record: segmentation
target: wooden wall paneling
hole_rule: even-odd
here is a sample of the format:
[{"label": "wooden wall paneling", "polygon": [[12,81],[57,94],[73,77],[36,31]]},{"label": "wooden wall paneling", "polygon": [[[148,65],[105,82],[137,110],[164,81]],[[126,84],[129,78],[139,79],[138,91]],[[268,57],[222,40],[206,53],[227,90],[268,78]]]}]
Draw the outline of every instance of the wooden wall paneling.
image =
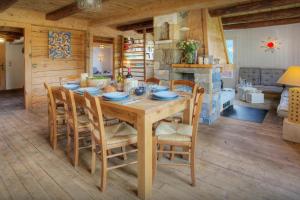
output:
[{"label": "wooden wall paneling", "polygon": [[[66,29],[62,29],[49,27],[39,26],[32,26],[32,36],[34,36],[32,42],[32,68],[31,81],[33,90],[31,95],[32,99],[32,109],[37,110],[42,109],[46,103],[46,98],[45,93],[43,90],[43,83],[47,82],[52,85],[59,85],[60,77],[72,75],[78,75],[78,76],[86,70],[87,61],[86,59],[87,55],[86,44],[89,40],[87,39],[88,35],[85,31],[74,30]],[[71,41],[72,55],[70,58],[60,59],[53,59],[49,58],[48,51],[48,31],[64,31],[71,32]]]},{"label": "wooden wall paneling", "polygon": [[93,75],[93,42],[94,36],[92,32],[88,31],[87,30],[86,37],[86,45],[87,43],[85,50],[86,50],[85,55],[86,55],[85,64],[86,69],[85,70],[85,71],[90,74],[88,75]]}]

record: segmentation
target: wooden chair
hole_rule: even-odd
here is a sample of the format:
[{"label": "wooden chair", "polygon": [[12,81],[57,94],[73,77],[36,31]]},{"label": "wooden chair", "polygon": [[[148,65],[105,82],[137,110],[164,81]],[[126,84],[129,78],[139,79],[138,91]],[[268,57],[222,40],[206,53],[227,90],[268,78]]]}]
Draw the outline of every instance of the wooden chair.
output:
[{"label": "wooden chair", "polygon": [[[187,80],[172,80],[170,86],[171,90],[174,91],[175,91],[178,86],[185,86],[191,88],[192,92],[192,96],[194,97],[196,92],[197,86],[194,82]],[[183,113],[181,112],[165,119],[164,120],[164,121],[171,122],[175,122],[177,123],[182,122],[183,117]],[[174,154],[170,154],[170,159],[172,160],[174,158]],[[163,149],[164,148],[163,145],[159,148]],[[171,148],[173,151],[175,147],[171,147]],[[161,154],[160,154],[159,158],[163,155]]]},{"label": "wooden chair", "polygon": [[[86,109],[88,112],[89,119],[92,136],[92,152],[91,169],[91,173],[94,173],[95,169],[96,161],[96,154],[99,154],[100,160],[102,161],[101,166],[101,178],[100,189],[105,192],[106,188],[107,171],[118,168],[137,163],[137,161],[128,162],[124,164],[116,165],[108,168],[108,159],[126,154],[137,152],[137,149],[133,149],[125,152],[117,153],[113,153],[107,156],[107,151],[117,148],[121,148],[125,146],[132,145],[137,145],[137,130],[125,123],[125,129],[123,129],[127,134],[122,133],[122,135],[119,134],[119,125],[104,127],[104,123],[103,118],[99,97],[94,97],[87,93],[85,93]],[[97,149],[98,146],[99,152]]]},{"label": "wooden chair", "polygon": [[196,83],[188,80],[172,80],[171,83],[170,87],[172,91],[176,90],[176,87],[179,86],[186,86],[191,88],[193,96],[195,96],[196,90],[197,89],[197,85],[195,84]]},{"label": "wooden chair", "polygon": [[[66,144],[67,151],[67,155],[70,160],[72,160],[71,157],[70,153],[71,149],[71,139],[73,139],[73,164],[76,168],[77,167],[79,162],[79,151],[83,149],[90,148],[91,148],[91,144],[86,144],[86,140],[90,140],[90,136],[89,123],[88,116],[84,114],[83,108],[76,100],[73,91],[63,88],[62,90],[61,88],[61,93],[64,105],[65,105],[67,124],[67,146]],[[81,111],[79,110],[82,109]]]},{"label": "wooden chair", "polygon": [[[184,124],[177,124],[166,122],[161,122],[155,131],[156,136],[154,136],[153,140],[154,144],[153,155],[153,174],[155,175],[156,171],[157,159],[157,153],[168,153],[186,155],[190,155],[189,163],[187,164],[159,163],[161,164],[170,165],[185,166],[189,166],[191,170],[191,175],[192,185],[194,186],[196,183],[195,171],[196,163],[195,153],[196,153],[197,129],[198,129],[199,117],[201,110],[203,98],[204,90],[203,88],[198,87],[195,92],[193,112],[192,119],[192,125]],[[182,147],[183,151],[178,151],[174,150],[166,151],[163,149],[157,150],[157,145],[163,145],[178,146]],[[168,131],[172,130],[172,132]]]},{"label": "wooden chair", "polygon": [[61,88],[59,87],[52,87],[50,86],[46,83],[44,83],[44,86],[47,91],[48,105],[48,119],[49,129],[50,135],[49,133],[50,139],[50,143],[54,151],[55,149],[56,151],[58,137],[65,134],[64,130],[63,129],[65,125],[65,113],[64,108],[60,106],[60,102],[59,100],[61,99],[60,92],[59,92]]},{"label": "wooden chair", "polygon": [[152,78],[149,78],[144,82],[149,83],[160,85],[160,80],[154,77],[150,77]]}]

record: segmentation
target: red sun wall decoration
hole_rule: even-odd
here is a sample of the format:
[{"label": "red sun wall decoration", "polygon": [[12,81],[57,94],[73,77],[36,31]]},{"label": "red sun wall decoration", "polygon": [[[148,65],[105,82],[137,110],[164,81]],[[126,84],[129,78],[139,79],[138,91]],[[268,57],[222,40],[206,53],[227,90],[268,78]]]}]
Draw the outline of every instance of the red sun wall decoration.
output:
[{"label": "red sun wall decoration", "polygon": [[265,52],[269,52],[274,53],[276,49],[277,50],[281,48],[280,47],[281,43],[275,38],[269,37],[265,40],[264,41],[260,41],[262,42],[262,46],[261,47],[265,49]]}]

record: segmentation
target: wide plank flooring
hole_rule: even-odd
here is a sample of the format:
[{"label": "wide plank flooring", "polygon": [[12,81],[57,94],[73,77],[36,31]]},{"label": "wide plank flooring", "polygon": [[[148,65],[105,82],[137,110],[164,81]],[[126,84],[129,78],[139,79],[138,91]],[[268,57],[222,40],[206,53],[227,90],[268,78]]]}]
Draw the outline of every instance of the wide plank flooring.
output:
[{"label": "wide plank flooring", "polygon": [[[190,187],[190,171],[186,168],[168,168],[159,166],[153,187],[153,199],[234,199],[238,200],[245,199],[300,199],[300,144],[290,143],[281,139],[282,119],[277,117],[275,111],[271,110],[268,114],[263,124],[259,124],[239,121],[227,118],[221,118],[213,126],[200,125],[199,130],[197,152],[197,187]],[[55,153],[48,144],[48,131],[46,113],[34,113],[23,110],[20,106],[20,98],[16,95],[0,95],[0,199],[79,199],[136,199],[137,170],[135,165],[111,171],[108,177],[108,188],[106,192],[100,192],[97,186],[100,180],[99,171],[99,162],[95,175],[90,175],[89,170],[90,151],[86,150],[81,154],[80,165],[75,170],[66,157],[63,140]]]}]

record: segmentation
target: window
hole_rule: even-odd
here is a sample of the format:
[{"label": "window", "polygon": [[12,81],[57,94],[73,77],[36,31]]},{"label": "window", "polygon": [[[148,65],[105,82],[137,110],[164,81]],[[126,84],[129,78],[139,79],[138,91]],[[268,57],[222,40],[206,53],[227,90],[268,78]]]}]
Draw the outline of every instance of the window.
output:
[{"label": "window", "polygon": [[230,64],[233,64],[234,60],[234,53],[233,55],[234,49],[234,41],[230,39],[228,40],[226,40],[226,46],[228,54],[228,56]]}]

